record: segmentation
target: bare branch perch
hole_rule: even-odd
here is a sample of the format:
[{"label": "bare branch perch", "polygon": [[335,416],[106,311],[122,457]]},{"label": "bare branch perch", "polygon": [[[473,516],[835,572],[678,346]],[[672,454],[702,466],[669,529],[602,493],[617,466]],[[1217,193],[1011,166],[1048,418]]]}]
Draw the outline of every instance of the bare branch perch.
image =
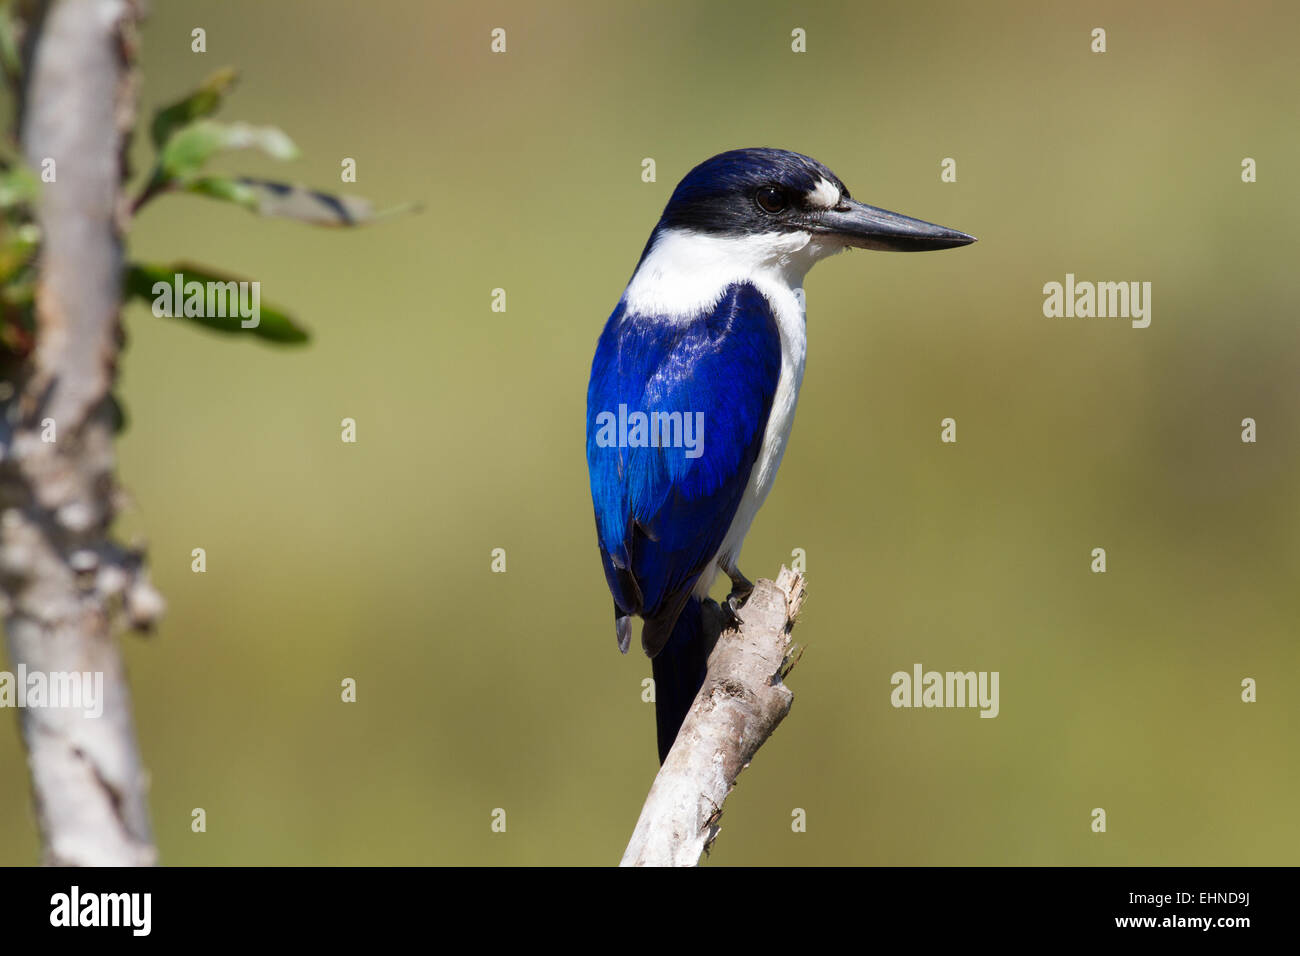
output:
[{"label": "bare branch perch", "polygon": [[694,866],[718,833],[722,806],[741,772],[790,710],[794,696],[783,681],[797,658],[792,659],[790,633],[804,598],[803,575],[783,567],[776,581],[760,580],[740,612],[741,628],[723,631],[710,657],[707,678],[650,790],[621,866]]},{"label": "bare branch perch", "polygon": [[161,599],[148,581],[141,556],[117,546],[108,536],[116,501],[110,393],[120,341],[124,148],[134,119],[136,78],[129,61],[138,11],[135,0],[54,0],[40,4],[29,28],[21,136],[25,159],[34,170],[53,159],[56,180],[45,184],[39,214],[42,241],[36,309],[37,345],[5,400],[0,430],[0,585],[10,662],[30,674],[103,674],[103,716],[87,716],[84,708],[26,707],[20,714],[46,863],[68,865],[135,865],[155,862],[146,801],[147,780],[136,741],[122,656],[114,635],[119,620],[146,629],[162,611]]}]

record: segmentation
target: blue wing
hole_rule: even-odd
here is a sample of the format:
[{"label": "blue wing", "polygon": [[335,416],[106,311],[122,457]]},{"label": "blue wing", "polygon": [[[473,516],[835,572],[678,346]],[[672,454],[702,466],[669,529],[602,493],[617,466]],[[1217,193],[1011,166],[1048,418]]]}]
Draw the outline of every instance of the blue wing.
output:
[{"label": "blue wing", "polygon": [[[627,314],[623,302],[614,310],[597,345],[588,392],[587,457],[602,562],[618,616],[637,614],[648,620],[642,641],[648,655],[656,655],[702,571],[717,552],[734,517],[761,446],[781,367],[780,335],[770,304],[754,286],[741,282],[728,287],[713,312],[691,319]],[[627,413],[680,413],[703,425],[698,448],[646,446],[630,431],[611,445],[610,420],[619,418],[621,405]]]}]

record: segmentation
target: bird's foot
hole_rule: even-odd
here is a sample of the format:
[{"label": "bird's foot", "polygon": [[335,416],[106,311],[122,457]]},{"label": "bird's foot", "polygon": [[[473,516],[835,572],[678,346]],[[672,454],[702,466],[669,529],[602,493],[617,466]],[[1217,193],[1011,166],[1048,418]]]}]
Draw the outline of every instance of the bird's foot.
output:
[{"label": "bird's foot", "polygon": [[740,623],[739,612],[750,596],[755,586],[737,570],[727,572],[732,582],[732,589],[727,598],[725,604],[731,626],[739,627]]},{"label": "bird's foot", "polygon": [[722,631],[735,630],[740,630],[742,623],[738,613],[740,605],[736,604],[733,596],[729,595],[721,606],[723,620]]}]

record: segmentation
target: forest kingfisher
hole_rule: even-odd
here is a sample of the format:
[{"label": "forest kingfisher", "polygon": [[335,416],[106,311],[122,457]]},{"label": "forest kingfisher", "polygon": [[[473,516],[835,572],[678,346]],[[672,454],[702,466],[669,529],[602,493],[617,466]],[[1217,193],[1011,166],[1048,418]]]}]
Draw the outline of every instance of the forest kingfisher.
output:
[{"label": "forest kingfisher", "polygon": [[737,567],[742,542],[773,483],[790,433],[805,362],[804,276],[817,261],[849,248],[897,251],[942,250],[975,242],[971,235],[857,202],[831,170],[808,156],[773,148],[748,148],[721,153],[696,166],[679,182],[642,252],[638,265],[598,340],[588,388],[586,449],[600,556],[613,603],[617,644],[625,654],[630,644],[632,615],[643,618],[641,645],[652,661],[660,762],[664,761],[705,677],[709,652],[701,607],[719,570],[732,580],[729,604],[733,612],[753,588]]}]

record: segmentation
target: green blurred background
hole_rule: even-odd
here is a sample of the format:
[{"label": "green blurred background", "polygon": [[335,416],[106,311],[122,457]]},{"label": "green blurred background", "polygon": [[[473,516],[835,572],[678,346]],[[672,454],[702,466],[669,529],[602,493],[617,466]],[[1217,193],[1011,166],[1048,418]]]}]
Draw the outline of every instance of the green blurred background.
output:
[{"label": "green blurred background", "polygon": [[[207,1],[155,4],[143,36],[143,117],[228,63],[243,76],[222,118],[282,125],[305,152],[290,168],[248,154],[225,157],[217,167],[354,191],[385,204],[420,199],[425,211],[356,232],[315,230],[195,197],[165,197],[142,213],[129,240],[138,259],[197,261],[260,279],[264,299],[289,305],[316,337],[298,350],[215,336],[130,306],[121,390],[132,420],[121,444],[121,475],[134,500],[120,532],[146,538],[170,614],[155,637],[126,642],[161,860],[173,864],[606,864],[618,861],[656,768],[652,708],[639,700],[648,660],[617,654],[595,544],[583,449],[585,388],[593,346],[675,181],[698,161],[729,147],[772,144],[819,157],[863,200],[977,234],[979,245],[939,255],[846,254],[810,274],[807,378],[781,478],[746,543],[745,573],[769,577],[805,548],[810,596],[796,636],[808,649],[791,680],[797,704],[730,797],[712,864],[1288,864],[1300,852],[1296,619],[1300,568],[1297,221],[1299,215],[1295,4],[756,3],[383,3]],[[891,708],[889,676],[918,662],[938,670],[1000,670],[1001,716]],[[1042,285],[1077,278],[1153,282],[1153,322],[1044,318]],[[0,863],[35,862],[37,847],[15,718],[0,745]],[[358,184],[339,184],[342,157],[358,159]],[[957,419],[959,444],[940,444],[939,421]],[[1259,703],[1240,702],[1241,678],[1259,680]],[[491,28],[507,29],[508,53],[489,53]],[[1109,573],[1089,572],[1092,548],[1107,548]],[[1245,416],[1259,421],[1258,445],[1239,441]],[[357,419],[358,444],[340,442],[341,418]],[[207,28],[208,53],[189,52],[193,27]],[[342,678],[358,680],[358,703],[339,702]],[[1107,809],[1108,833],[1091,833],[1091,808]],[[1259,182],[1240,182],[1244,156],[1258,160]],[[490,573],[491,549],[506,548],[508,572]],[[940,183],[942,158],[957,159],[958,182]],[[1089,52],[1096,26],[1108,30],[1108,53]],[[194,547],[207,549],[208,573],[190,572]],[[207,833],[190,832],[192,808],[206,808]],[[807,30],[807,54],[790,52],[793,28]],[[642,158],[656,159],[658,182],[641,182]],[[495,287],[507,289],[508,312],[489,310]],[[791,832],[793,808],[807,810],[807,833]],[[507,833],[490,831],[496,807],[507,810]]]}]

